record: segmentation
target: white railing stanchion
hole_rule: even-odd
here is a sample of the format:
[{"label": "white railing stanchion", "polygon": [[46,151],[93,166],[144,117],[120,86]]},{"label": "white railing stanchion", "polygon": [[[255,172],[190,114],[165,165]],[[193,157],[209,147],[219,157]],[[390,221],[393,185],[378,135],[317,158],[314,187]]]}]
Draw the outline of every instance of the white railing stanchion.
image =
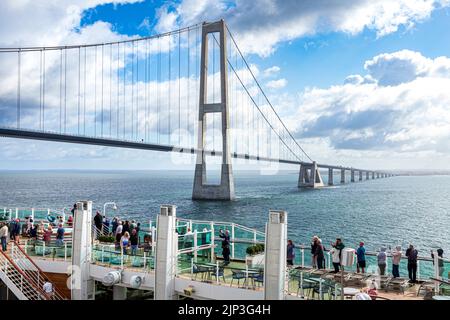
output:
[{"label": "white railing stanchion", "polygon": [[234,244],[235,236],[235,225],[236,224],[232,223],[231,237],[232,241],[231,246],[231,258],[234,259],[235,257],[235,242]]},{"label": "white railing stanchion", "polygon": [[194,266],[194,262],[192,257],[191,259],[191,281],[193,278]]},{"label": "white railing stanchion", "polygon": [[194,232],[194,242],[193,246],[195,262],[197,262],[198,258],[198,248],[197,250],[198,244],[197,246],[198,242],[198,233],[196,229]]},{"label": "white railing stanchion", "polygon": [[216,284],[219,285],[219,264],[217,260],[216,263]]},{"label": "white railing stanchion", "polygon": [[121,268],[123,268],[124,262],[124,257],[123,250],[121,247]]},{"label": "white railing stanchion", "polygon": [[146,269],[146,258],[147,260],[146,256],[146,252],[144,250],[143,255],[143,260],[144,260],[143,264],[143,268]]},{"label": "white railing stanchion", "polygon": [[416,275],[417,280],[420,279],[420,262],[421,261],[417,260],[417,277]]},{"label": "white railing stanchion", "polygon": [[18,219],[18,208],[16,208],[15,211],[15,219]]},{"label": "white railing stanchion", "polygon": [[301,251],[301,265],[303,269],[305,265],[305,263],[304,248],[302,248]]}]

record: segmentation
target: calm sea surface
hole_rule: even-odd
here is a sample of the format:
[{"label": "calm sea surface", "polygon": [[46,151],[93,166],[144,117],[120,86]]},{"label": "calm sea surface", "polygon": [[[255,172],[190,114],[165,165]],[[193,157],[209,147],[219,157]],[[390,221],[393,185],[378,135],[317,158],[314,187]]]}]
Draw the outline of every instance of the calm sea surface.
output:
[{"label": "calm sea surface", "polygon": [[40,207],[58,209],[71,206],[77,200],[93,200],[95,208],[102,209],[105,202],[115,201],[119,207],[118,212],[107,211],[107,215],[131,216],[143,220],[154,219],[161,204],[174,204],[178,206],[177,215],[186,218],[234,222],[263,231],[270,209],[287,210],[289,235],[297,243],[308,243],[312,235],[319,235],[326,246],[338,236],[343,238],[347,246],[356,246],[361,241],[365,241],[367,250],[377,250],[381,245],[389,246],[415,244],[421,256],[429,256],[429,250],[442,247],[448,256],[450,249],[450,176],[398,177],[344,185],[320,190],[300,191],[296,188],[298,176],[297,172],[282,172],[274,176],[261,176],[256,173],[235,171],[235,179],[237,200],[232,202],[195,202],[191,200],[193,172],[162,172],[0,172],[0,207]]}]

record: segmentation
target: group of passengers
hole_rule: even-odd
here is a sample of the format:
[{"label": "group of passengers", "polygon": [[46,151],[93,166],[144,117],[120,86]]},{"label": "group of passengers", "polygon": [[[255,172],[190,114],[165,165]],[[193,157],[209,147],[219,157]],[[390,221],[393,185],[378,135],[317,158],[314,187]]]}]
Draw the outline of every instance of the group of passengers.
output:
[{"label": "group of passengers", "polygon": [[[376,257],[378,267],[379,275],[382,276],[386,274],[388,254],[392,257],[392,276],[396,278],[400,277],[400,262],[403,255],[401,246],[396,246],[392,251],[391,248],[381,247]],[[313,236],[311,243],[311,253],[312,267],[318,269],[325,269],[325,257],[324,252],[327,251],[321,240],[318,236]],[[411,243],[405,253],[405,257],[409,260],[407,266],[409,279],[411,283],[417,283],[417,271],[418,251]],[[334,269],[334,273],[338,273],[341,269],[342,262],[342,251],[345,247],[341,238],[337,238],[336,241],[331,243],[331,248],[330,253],[332,262]],[[366,267],[366,250],[363,242],[360,242],[356,251],[357,273],[365,273]],[[295,257],[295,246],[292,240],[288,240],[287,247],[287,266],[293,266]],[[443,249],[436,250],[438,257],[438,265],[439,275],[441,278],[444,271]],[[434,260],[434,255],[432,250],[431,255]]]},{"label": "group of passengers", "polygon": [[54,227],[57,227],[55,238],[55,246],[64,246],[64,236],[65,232],[64,225],[62,221],[62,217],[55,218],[54,223],[48,223],[47,229],[42,221],[40,223],[36,224],[31,216],[25,218],[25,223],[21,223],[19,218],[12,220],[8,223],[3,223],[0,228],[1,228],[2,232],[0,232],[3,251],[6,251],[8,239],[11,241],[19,242],[19,237],[21,236],[29,238],[32,240],[36,241],[41,234],[42,240],[47,246],[51,246],[52,236],[54,233]]},{"label": "group of passengers", "polygon": [[136,255],[139,247],[142,247],[146,253],[151,250],[152,237],[148,234],[145,234],[142,245],[139,236],[141,229],[141,224],[133,220],[127,220],[123,221],[116,217],[113,218],[111,222],[97,210],[94,220],[94,224],[101,235],[108,236],[113,236],[115,240],[115,245],[116,249],[120,249],[123,254],[128,254],[128,249],[130,249],[130,255]]}]

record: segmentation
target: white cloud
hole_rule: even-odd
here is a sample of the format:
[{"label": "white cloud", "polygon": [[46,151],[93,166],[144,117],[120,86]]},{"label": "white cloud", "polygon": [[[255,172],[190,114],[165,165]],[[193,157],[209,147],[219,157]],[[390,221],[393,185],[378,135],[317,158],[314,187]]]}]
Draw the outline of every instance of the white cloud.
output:
[{"label": "white cloud", "polygon": [[[111,27],[103,22],[97,22],[93,27],[81,29],[81,32],[76,31],[79,27],[83,11],[100,5],[109,3],[118,4],[139,2],[144,0],[91,0],[85,1],[67,0],[34,1],[30,0],[4,0],[0,2],[0,11],[1,15],[0,24],[0,46],[10,47],[37,46],[74,45],[72,44],[103,42],[110,40],[115,40],[123,38],[111,30]],[[102,25],[97,29],[96,24]]]},{"label": "white cloud", "polygon": [[265,69],[263,73],[264,77],[270,77],[277,74],[281,71],[281,68],[277,66],[272,66],[272,67]]},{"label": "white cloud", "polygon": [[[394,159],[417,156],[418,161],[425,156],[441,159],[450,157],[450,148],[448,144],[450,137],[450,114],[447,109],[450,104],[450,57],[440,57],[435,59],[427,58],[417,52],[407,51],[381,54],[366,62],[365,67],[371,74],[367,76],[355,75],[349,76],[344,85],[337,85],[326,89],[312,88],[305,90],[300,97],[301,102],[296,115],[289,123],[303,142],[320,140],[321,146],[328,145],[337,156],[341,150],[352,151],[368,158],[376,154],[391,154],[384,160],[386,164]],[[312,154],[318,157],[329,156],[324,150],[319,150],[317,155],[305,147]],[[375,81],[365,81],[369,76],[373,77]]]},{"label": "white cloud", "polygon": [[269,88],[274,89],[279,89],[284,88],[287,84],[287,80],[285,79],[278,79],[280,80],[274,80],[270,81],[265,85]]},{"label": "white cloud", "polygon": [[[401,0],[397,1],[385,0],[332,1],[326,0],[303,1],[293,0],[258,0],[254,1],[236,0],[231,2],[224,0],[183,0],[167,16],[167,21],[161,18],[160,25],[172,25],[174,21],[174,13],[178,25],[186,26],[206,20],[211,21],[224,18],[230,26],[238,39],[239,44],[246,53],[254,53],[264,56],[270,55],[280,42],[289,41],[307,35],[330,31],[343,32],[353,35],[362,32],[365,28],[375,31],[379,37],[395,32],[401,27],[411,28],[417,23],[429,18],[432,11],[437,8],[450,5],[449,0]],[[169,8],[163,8],[169,13]]]}]

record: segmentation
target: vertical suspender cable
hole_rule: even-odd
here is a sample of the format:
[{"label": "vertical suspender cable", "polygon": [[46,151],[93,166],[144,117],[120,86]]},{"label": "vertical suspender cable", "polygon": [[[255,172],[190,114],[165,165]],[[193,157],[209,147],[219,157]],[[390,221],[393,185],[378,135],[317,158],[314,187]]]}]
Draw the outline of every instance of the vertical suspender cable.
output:
[{"label": "vertical suspender cable", "polygon": [[21,51],[19,48],[18,55],[18,77],[17,96],[17,128],[20,129],[20,125],[21,105]]},{"label": "vertical suspender cable", "polygon": [[189,27],[187,38],[188,38],[187,55],[187,99],[186,118],[186,125],[187,131],[190,137],[190,88],[190,82],[191,78],[190,69],[190,57],[191,59],[190,52],[190,29]]},{"label": "vertical suspender cable", "polygon": [[147,143],[148,123],[148,75],[148,63],[147,58],[148,60],[148,39],[146,40],[145,55],[145,74],[144,81],[145,85],[144,90],[145,100],[144,98],[145,112],[145,129],[144,127],[145,133],[145,140]]},{"label": "vertical suspender cable", "polygon": [[126,44],[123,44],[123,104],[122,108],[123,114],[122,120],[123,122],[122,126],[123,132],[123,139],[125,139],[126,133],[126,118],[125,120],[126,112]]},{"label": "vertical suspender cable", "polygon": [[104,45],[102,45],[102,49],[101,52],[102,56],[101,63],[101,78],[102,76],[101,83],[101,135],[103,138],[104,119]]},{"label": "vertical suspender cable", "polygon": [[46,52],[44,48],[43,55],[43,90],[42,97],[43,95],[42,104],[42,130],[45,130],[45,91],[46,73]]},{"label": "vertical suspender cable", "polygon": [[178,131],[179,135],[178,140],[178,144],[180,147],[181,143],[181,31],[179,31],[178,36],[178,96],[179,100],[178,105]]},{"label": "vertical suspender cable", "polygon": [[68,49],[64,50],[64,133],[68,132],[67,131],[67,50]]},{"label": "vertical suspender cable", "polygon": [[158,37],[158,51],[157,72],[157,142],[159,145],[160,141],[160,105],[161,77],[161,39],[162,38]]},{"label": "vertical suspender cable", "polygon": [[169,45],[168,50],[169,50],[168,55],[168,104],[169,102],[168,109],[168,143],[170,146],[171,142],[171,56],[172,52],[171,45],[171,35],[167,37],[169,41]]},{"label": "vertical suspender cable", "polygon": [[95,57],[94,62],[95,66],[94,67],[94,136],[98,135],[97,134],[97,51],[98,47],[96,45],[95,48]]},{"label": "vertical suspender cable", "polygon": [[80,135],[80,104],[81,86],[81,47],[78,47],[78,98],[77,96],[78,102],[77,106],[78,108],[78,135]]},{"label": "vertical suspender cable", "polygon": [[139,133],[139,110],[140,112],[139,105],[139,59],[139,41],[137,41],[136,46],[136,139],[138,139]]},{"label": "vertical suspender cable", "polygon": [[[216,42],[211,39],[212,44],[213,44],[212,48],[214,49],[212,51],[213,55],[213,84],[212,82],[213,90],[213,103],[216,103],[216,99],[215,98],[216,94],[215,89],[215,84],[216,66],[215,62],[216,46]],[[215,151],[215,113],[212,113],[212,125],[213,131],[212,129],[213,143],[213,151]],[[214,37],[215,37],[214,33],[213,36]]]},{"label": "vertical suspender cable", "polygon": [[85,46],[84,51],[84,66],[83,93],[83,134],[86,135],[86,85],[87,61],[87,49]]},{"label": "vertical suspender cable", "polygon": [[132,55],[131,59],[132,63],[132,75],[131,73],[132,79],[132,85],[131,108],[131,138],[133,141],[134,137],[134,92],[135,86],[134,88],[135,83],[134,74],[134,68],[135,48],[135,43],[133,40],[132,45]]},{"label": "vertical suspender cable", "polygon": [[110,68],[109,77],[110,81],[109,82],[109,114],[109,136],[112,137],[112,49],[112,44],[110,44]]},{"label": "vertical suspender cable", "polygon": [[120,43],[117,43],[117,91],[116,110],[116,122],[117,140],[119,137],[119,103],[120,103],[119,99],[120,95],[119,92],[120,90],[119,85],[120,77],[119,73],[120,67]]},{"label": "vertical suspender cable", "polygon": [[60,101],[60,112],[59,127],[59,131],[61,135],[62,131],[62,77],[63,55],[63,51],[61,48],[60,53],[60,97],[59,95]]},{"label": "vertical suspender cable", "polygon": [[42,48],[40,51],[40,87],[39,85],[40,92],[39,97],[40,95],[39,110],[39,128],[41,131],[42,127],[42,90]]},{"label": "vertical suspender cable", "polygon": [[125,132],[126,134],[125,127],[125,111],[126,99],[125,101],[126,93],[126,88],[125,90],[126,84],[126,46],[127,45],[123,44],[123,96],[122,115],[123,113],[122,119],[123,139],[125,139]]}]

